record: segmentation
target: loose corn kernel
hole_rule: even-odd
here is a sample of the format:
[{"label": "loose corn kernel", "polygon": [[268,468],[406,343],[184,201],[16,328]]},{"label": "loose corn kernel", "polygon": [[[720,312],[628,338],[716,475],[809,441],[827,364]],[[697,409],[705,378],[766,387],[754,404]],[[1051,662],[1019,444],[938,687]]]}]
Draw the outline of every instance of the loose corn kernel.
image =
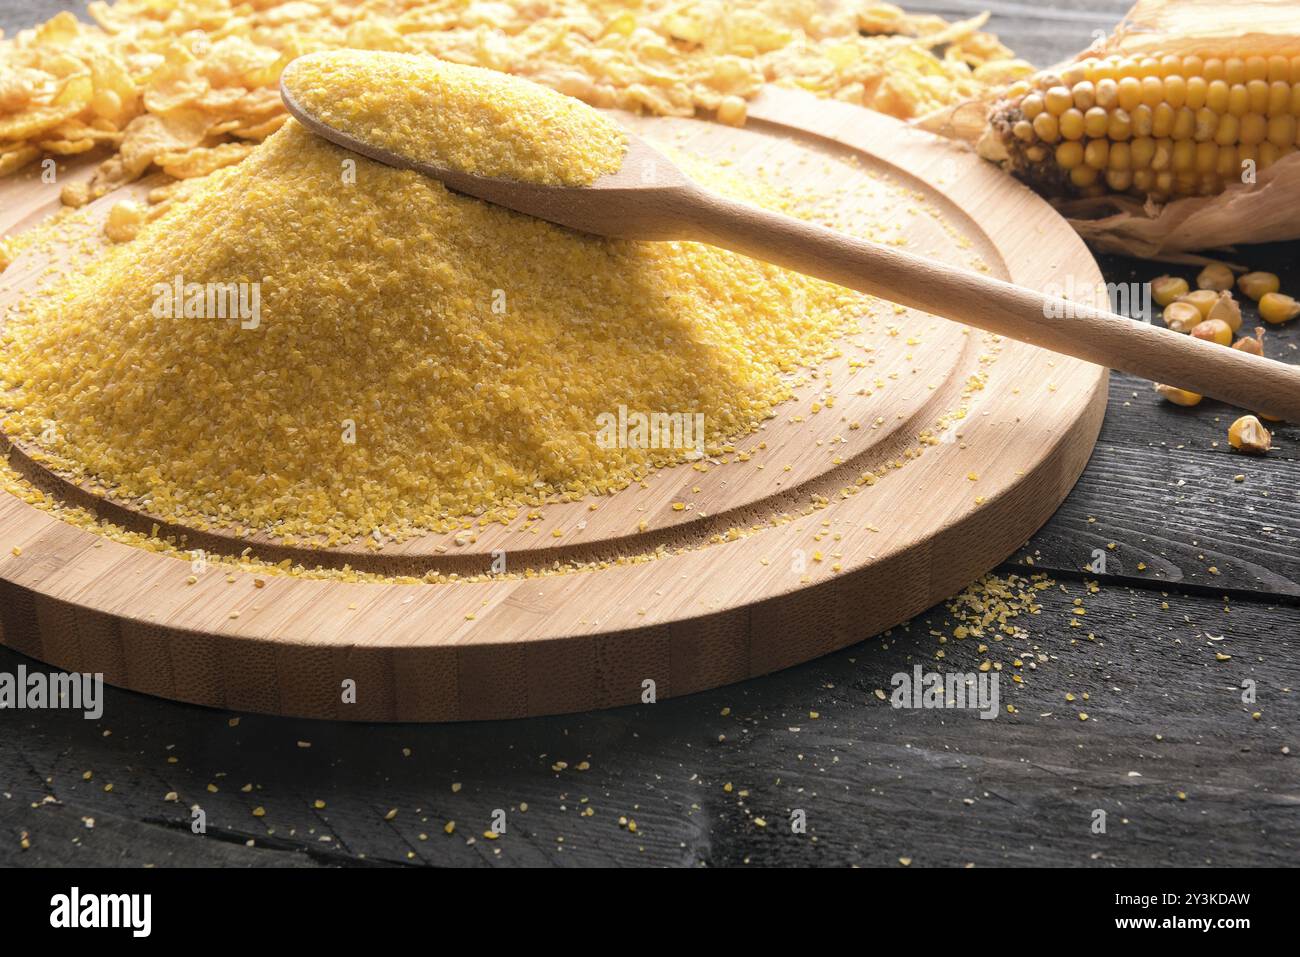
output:
[{"label": "loose corn kernel", "polygon": [[1203,397],[1199,394],[1157,382],[1154,386],[1155,391],[1168,401],[1177,405],[1190,407],[1199,404]]},{"label": "loose corn kernel", "polygon": [[1273,324],[1280,324],[1291,320],[1300,314],[1300,302],[1289,296],[1275,292],[1265,294],[1260,298],[1258,308],[1261,318]]},{"label": "loose corn kernel", "polygon": [[1180,333],[1190,333],[1193,327],[1203,320],[1201,312],[1194,304],[1182,301],[1175,301],[1166,306],[1163,313],[1163,319],[1167,328]]},{"label": "loose corn kernel", "polygon": [[1219,320],[1225,323],[1234,334],[1241,328],[1242,318],[1240,305],[1228,291],[1221,291],[1217,300],[1211,307],[1207,316],[1207,321]]},{"label": "loose corn kernel", "polygon": [[1196,280],[1198,288],[1212,290],[1217,292],[1231,289],[1234,284],[1234,274],[1228,266],[1222,263],[1214,262],[1205,266],[1198,275]]},{"label": "loose corn kernel", "polygon": [[1181,297],[1178,301],[1188,303],[1196,307],[1204,318],[1208,318],[1211,308],[1218,302],[1219,296],[1216,291],[1199,289]]},{"label": "loose corn kernel", "polygon": [[1248,454],[1265,454],[1271,447],[1271,434],[1255,415],[1245,415],[1233,422],[1228,431],[1228,437],[1231,447]]},{"label": "loose corn kernel", "polygon": [[1264,327],[1256,327],[1254,333],[1254,337],[1243,337],[1239,339],[1233,344],[1233,348],[1237,350],[1260,356],[1264,356],[1263,340],[1265,332]]},{"label": "loose corn kernel", "polygon": [[1167,306],[1188,293],[1189,285],[1185,279],[1167,275],[1163,275],[1152,280],[1152,297],[1162,307]]},{"label": "loose corn kernel", "polygon": [[1264,295],[1278,292],[1280,288],[1280,281],[1278,276],[1272,273],[1255,271],[1246,273],[1237,279],[1237,285],[1244,295],[1258,302]]},{"label": "loose corn kernel", "polygon": [[1226,346],[1232,345],[1233,331],[1227,323],[1219,319],[1206,319],[1192,328],[1191,333],[1193,337]]}]

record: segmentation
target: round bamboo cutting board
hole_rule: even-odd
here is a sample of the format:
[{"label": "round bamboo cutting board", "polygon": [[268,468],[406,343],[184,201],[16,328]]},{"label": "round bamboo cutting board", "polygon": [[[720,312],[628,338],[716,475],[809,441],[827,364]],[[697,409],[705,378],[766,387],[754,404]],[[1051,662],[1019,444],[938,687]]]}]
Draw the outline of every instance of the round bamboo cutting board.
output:
[{"label": "round bamboo cutting board", "polygon": [[[796,382],[796,397],[722,461],[677,466],[610,497],[548,506],[535,521],[473,529],[473,534],[425,536],[376,550],[363,544],[321,552],[259,536],[162,526],[162,535],[185,536],[185,548],[232,555],[251,545],[257,557],[399,576],[434,571],[477,580],[406,584],[233,571],[215,562],[197,574],[185,556],[144,550],[78,527],[9,493],[0,493],[0,642],[65,670],[101,673],[113,685],[202,705],[319,718],[404,721],[506,718],[607,707],[691,693],[786,667],[872,636],[944,599],[1004,559],[1043,523],[1072,487],[1090,455],[1105,408],[1106,370],[882,303],[873,306],[872,337],[849,335],[818,373]],[[836,222],[875,238],[1033,287],[1093,289],[1102,278],[1082,242],[1045,202],[959,148],[878,114],[792,91],[769,90],[752,106],[750,123],[740,130],[701,121],[620,117],[643,136],[730,164],[742,176],[765,176],[835,210]],[[11,466],[54,497],[130,529],[149,530],[155,520],[140,509],[45,470],[26,447],[7,446]],[[23,229],[57,208],[57,188],[32,175],[0,183],[0,234]],[[0,275],[0,309],[12,302],[60,257],[40,244]]]}]

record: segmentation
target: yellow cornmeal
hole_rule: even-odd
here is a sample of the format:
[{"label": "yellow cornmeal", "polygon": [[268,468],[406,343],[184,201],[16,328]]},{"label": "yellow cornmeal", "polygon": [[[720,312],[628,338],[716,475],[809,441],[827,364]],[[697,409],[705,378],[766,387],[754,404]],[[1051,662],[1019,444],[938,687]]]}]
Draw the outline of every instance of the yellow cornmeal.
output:
[{"label": "yellow cornmeal", "polygon": [[294,60],[284,72],[284,84],[307,111],[335,129],[409,159],[470,174],[554,185],[587,186],[604,174],[618,171],[626,147],[626,135],[615,123],[582,102],[539,85],[492,70],[449,63],[430,56],[389,52],[347,50],[314,54]]},{"label": "yellow cornmeal", "polygon": [[[655,467],[690,457],[680,450],[600,446],[598,416],[619,411],[704,413],[709,449],[753,430],[790,391],[779,373],[816,359],[865,307],[861,296],[714,248],[690,244],[597,240],[452,193],[427,177],[377,164],[328,144],[291,122],[244,162],[213,174],[195,194],[8,318],[0,363],[0,399],[9,409],[6,431],[47,451],[54,467],[92,479],[165,519],[200,527],[239,527],[336,543],[378,531],[386,538],[457,527],[457,517],[508,515],[513,508],[624,488]],[[258,283],[261,316],[254,329],[235,319],[156,317],[153,307],[177,283]],[[770,205],[779,199],[700,164],[692,173],[731,194]]]}]

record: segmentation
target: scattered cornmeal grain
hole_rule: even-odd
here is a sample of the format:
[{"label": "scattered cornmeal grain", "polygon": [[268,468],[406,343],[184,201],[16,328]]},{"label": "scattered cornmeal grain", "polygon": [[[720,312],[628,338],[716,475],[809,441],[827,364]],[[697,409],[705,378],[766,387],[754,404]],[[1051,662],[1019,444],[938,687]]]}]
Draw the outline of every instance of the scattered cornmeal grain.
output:
[{"label": "scattered cornmeal grain", "polygon": [[1198,288],[1219,291],[1231,289],[1236,281],[1232,269],[1225,264],[1217,262],[1211,262],[1204,267],[1196,279]]},{"label": "scattered cornmeal grain", "polygon": [[[683,452],[598,443],[598,416],[610,409],[690,409],[704,413],[710,450],[754,430],[791,391],[781,373],[813,363],[864,309],[864,297],[714,248],[696,244],[598,241],[452,193],[428,178],[349,154],[290,122],[240,165],[217,171],[188,199],[8,317],[0,365],[0,397],[9,433],[44,449],[53,467],[74,476],[96,478],[122,499],[148,498],[154,515],[200,528],[235,524],[332,546],[379,530],[388,539],[450,529],[467,513],[492,518],[513,507],[618,490],[685,457]],[[250,283],[260,290],[258,322],[155,313],[160,296],[183,280],[186,285]],[[683,156],[693,175],[742,198],[773,206],[787,201],[766,188]],[[341,164],[356,161],[356,183],[340,184]],[[61,423],[51,442],[40,441],[50,419]],[[355,424],[356,442],[341,440],[345,421]],[[494,310],[494,290],[503,289],[508,307]]]},{"label": "scattered cornmeal grain", "polygon": [[1163,275],[1151,281],[1152,297],[1157,303],[1163,307],[1171,305],[1176,299],[1188,293],[1189,289],[1187,281],[1181,278],[1167,275]]},{"label": "scattered cornmeal grain", "polygon": [[378,51],[346,50],[311,54],[293,61],[284,72],[282,83],[304,108],[333,128],[403,157],[466,173],[553,185],[582,186],[620,168],[627,137],[613,121],[580,101],[534,83],[488,69],[449,63],[427,55]]},{"label": "scattered cornmeal grain", "polygon": [[979,639],[994,636],[1024,637],[1027,633],[1013,622],[1021,615],[1038,615],[1042,609],[1036,600],[1036,593],[1051,587],[1053,583],[1046,575],[1036,574],[1029,578],[1013,575],[1003,577],[989,575],[977,581],[952,598],[945,608],[956,623],[952,633],[954,638],[959,641],[972,637]]}]

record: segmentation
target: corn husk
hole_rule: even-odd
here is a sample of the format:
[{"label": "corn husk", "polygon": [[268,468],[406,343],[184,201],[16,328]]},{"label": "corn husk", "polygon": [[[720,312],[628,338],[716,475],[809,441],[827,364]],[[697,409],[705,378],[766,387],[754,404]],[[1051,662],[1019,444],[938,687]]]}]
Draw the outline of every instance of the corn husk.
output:
[{"label": "corn husk", "polygon": [[[1218,196],[1186,198],[1159,205],[1122,195],[1054,200],[1054,204],[1086,241],[1097,250],[1141,257],[1189,261],[1193,251],[1300,238],[1300,153],[1292,153],[1258,174],[1255,184],[1232,184]],[[1214,56],[1270,55],[1300,56],[1300,3],[1293,0],[1139,0],[1107,39],[1080,52],[1073,60],[1114,53],[1138,56],[1189,55]],[[917,122],[926,129],[973,144],[980,138],[992,97],[935,113]]]}]

